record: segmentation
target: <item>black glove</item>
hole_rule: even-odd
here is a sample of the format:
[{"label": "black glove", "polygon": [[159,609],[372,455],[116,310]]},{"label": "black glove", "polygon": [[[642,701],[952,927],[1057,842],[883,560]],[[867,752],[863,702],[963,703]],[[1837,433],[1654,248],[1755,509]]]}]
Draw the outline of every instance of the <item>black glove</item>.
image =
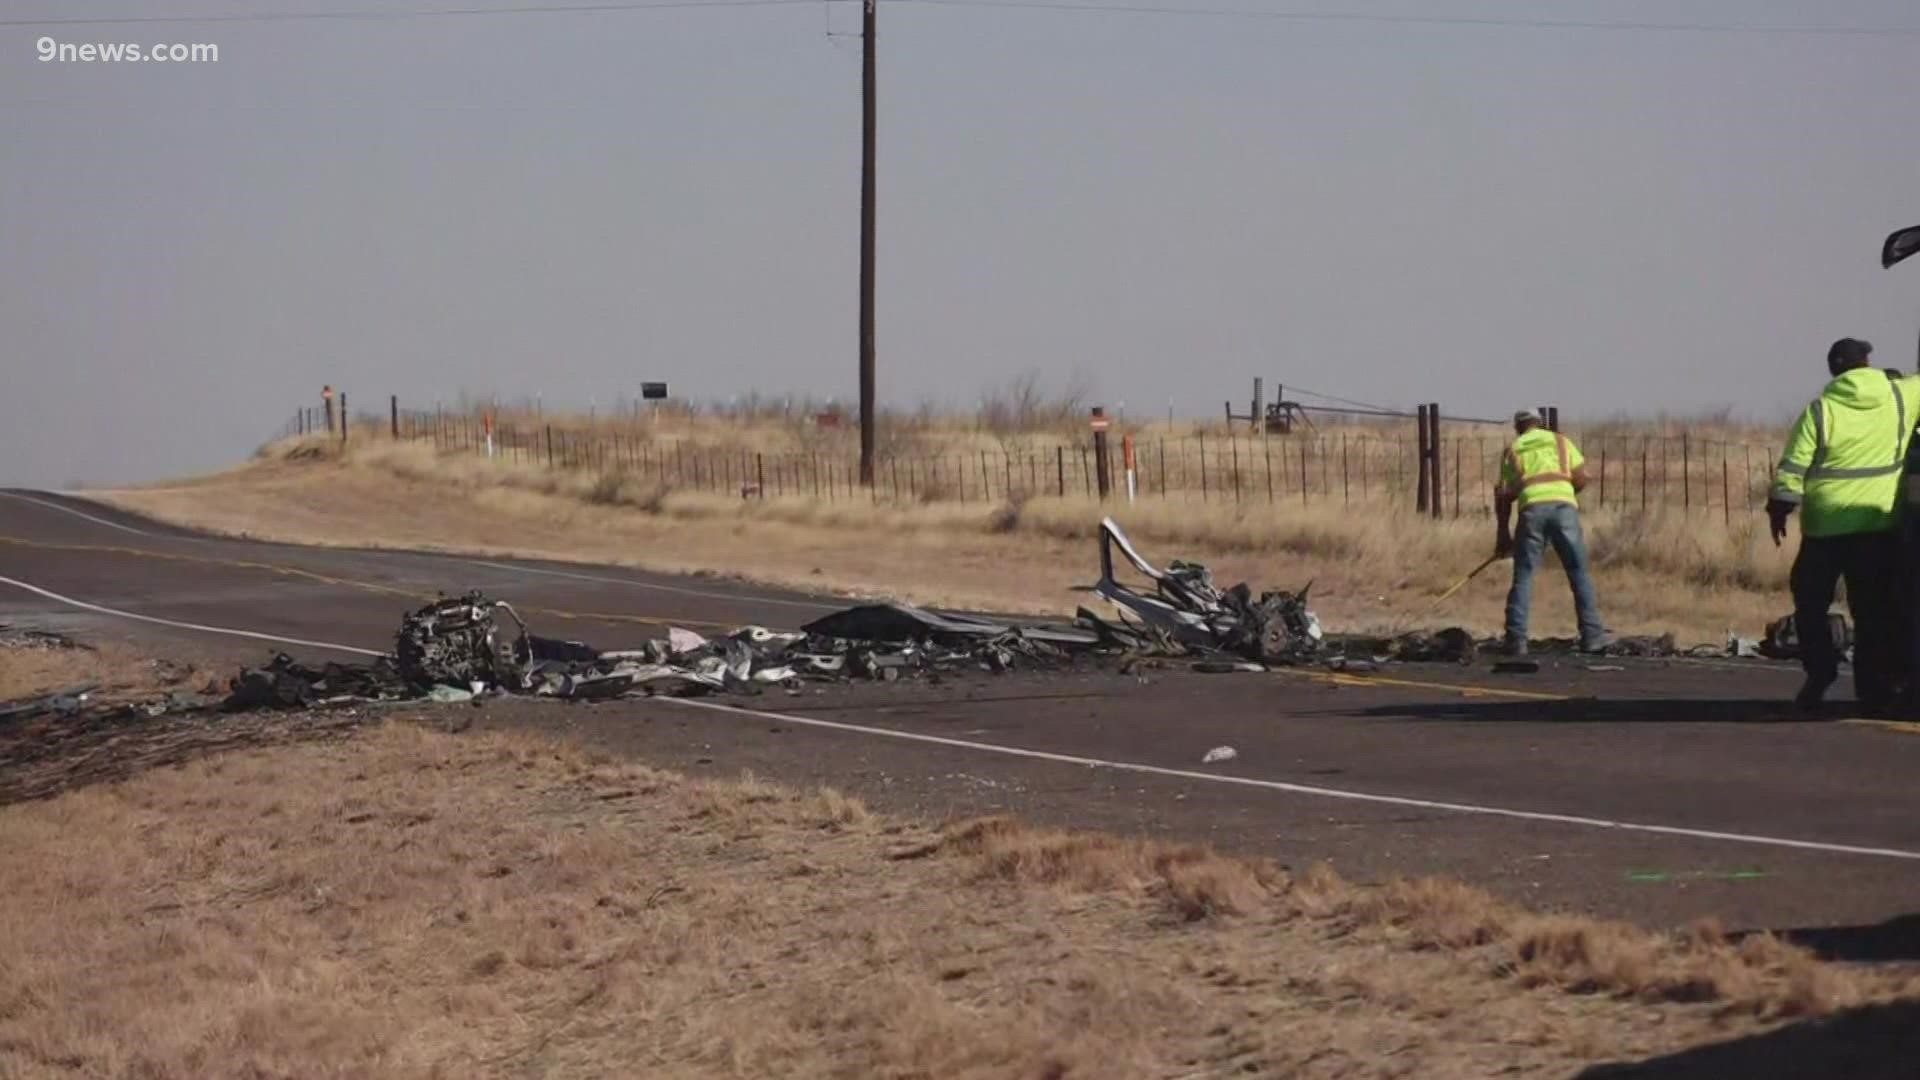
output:
[{"label": "black glove", "polygon": [[1770,527],[1770,535],[1776,547],[1780,546],[1787,531],[1787,519],[1794,512],[1795,504],[1771,498],[1767,505]]}]

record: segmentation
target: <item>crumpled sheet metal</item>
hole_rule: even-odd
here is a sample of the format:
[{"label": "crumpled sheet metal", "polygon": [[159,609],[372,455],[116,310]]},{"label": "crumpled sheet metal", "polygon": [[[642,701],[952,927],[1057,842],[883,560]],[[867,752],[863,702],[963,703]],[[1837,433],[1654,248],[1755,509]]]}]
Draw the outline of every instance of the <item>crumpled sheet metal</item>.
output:
[{"label": "crumpled sheet metal", "polygon": [[[1245,583],[1223,590],[1216,586],[1208,569],[1197,563],[1175,561],[1163,572],[1139,554],[1117,522],[1110,517],[1102,519],[1100,534],[1100,578],[1093,591],[1139,623],[1192,651],[1230,653],[1251,661],[1283,664],[1309,662],[1321,654],[1326,639],[1318,619],[1307,604],[1311,583],[1297,593],[1270,590],[1256,598]],[[1154,585],[1150,594],[1120,583],[1115,576],[1115,551]]]}]

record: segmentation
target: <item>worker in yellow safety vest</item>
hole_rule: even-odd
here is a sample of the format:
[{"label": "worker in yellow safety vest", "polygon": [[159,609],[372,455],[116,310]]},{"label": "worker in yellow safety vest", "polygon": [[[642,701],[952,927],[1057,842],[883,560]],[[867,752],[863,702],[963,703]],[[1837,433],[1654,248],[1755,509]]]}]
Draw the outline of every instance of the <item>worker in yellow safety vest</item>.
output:
[{"label": "worker in yellow safety vest", "polygon": [[1816,709],[1837,677],[1839,657],[1828,619],[1838,580],[1845,578],[1854,627],[1854,670],[1856,698],[1870,709],[1891,705],[1908,634],[1901,610],[1899,579],[1901,562],[1895,510],[1904,462],[1920,401],[1920,381],[1872,368],[1870,342],[1847,338],[1834,343],[1827,356],[1831,381],[1795,421],[1781,458],[1768,504],[1771,535],[1777,547],[1785,535],[1789,515],[1800,511],[1802,541],[1790,575],[1797,638],[1806,680],[1796,699],[1803,708]]},{"label": "worker in yellow safety vest", "polygon": [[[1581,650],[1602,652],[1609,640],[1601,620],[1578,511],[1578,494],[1587,484],[1583,455],[1571,439],[1544,426],[1538,413],[1522,410],[1513,416],[1516,438],[1503,455],[1495,501],[1499,535],[1495,555],[1513,557],[1513,576],[1505,613],[1506,651],[1515,656],[1527,653],[1532,578],[1548,544],[1552,546],[1568,575],[1576,608]],[[1509,513],[1518,505],[1517,528],[1509,532]]]}]

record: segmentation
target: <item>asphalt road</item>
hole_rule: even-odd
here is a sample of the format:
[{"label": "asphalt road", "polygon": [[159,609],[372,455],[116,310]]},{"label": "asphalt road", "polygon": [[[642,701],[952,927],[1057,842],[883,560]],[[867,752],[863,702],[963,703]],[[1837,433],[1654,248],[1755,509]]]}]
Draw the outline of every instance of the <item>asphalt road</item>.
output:
[{"label": "asphalt road", "polygon": [[[479,726],[545,729],[685,772],[833,784],[885,809],[935,817],[1009,811],[1039,821],[1201,840],[1301,867],[1323,858],[1358,881],[1427,873],[1456,875],[1528,904],[1604,914],[1661,926],[1713,915],[1729,927],[1792,930],[1834,956],[1920,960],[1920,726],[1798,720],[1786,704],[1798,672],[1763,663],[1562,661],[1529,676],[1499,676],[1482,666],[1403,666],[1380,678],[1306,673],[1203,675],[1185,671],[964,677],[939,684],[857,685],[700,703],[636,700],[584,707],[527,700],[469,710]],[[388,648],[399,614],[426,596],[475,588],[513,602],[540,632],[615,648],[660,635],[664,626],[796,625],[844,603],[832,598],[612,568],[422,553],[319,549],[197,536],[74,499],[19,492],[0,495],[0,621],[116,636],[205,657],[256,661],[276,648],[314,659]],[[1203,753],[1220,745],[1236,749],[1231,761],[1202,765]]]}]

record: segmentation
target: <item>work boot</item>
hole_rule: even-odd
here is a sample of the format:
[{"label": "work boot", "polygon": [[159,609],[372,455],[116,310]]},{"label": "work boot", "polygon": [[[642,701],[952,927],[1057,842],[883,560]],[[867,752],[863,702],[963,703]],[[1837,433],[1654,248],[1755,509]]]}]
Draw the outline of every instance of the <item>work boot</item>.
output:
[{"label": "work boot", "polygon": [[1527,639],[1520,637],[1509,636],[1504,640],[1501,651],[1504,655],[1514,658],[1523,658],[1528,655],[1529,649]]},{"label": "work boot", "polygon": [[1584,654],[1591,655],[1603,654],[1614,642],[1612,635],[1603,633],[1596,637],[1582,640],[1579,645],[1579,651]]},{"label": "work boot", "polygon": [[1809,711],[1817,710],[1823,704],[1825,693],[1837,679],[1837,673],[1809,673],[1795,699],[1795,703],[1799,708]]}]

